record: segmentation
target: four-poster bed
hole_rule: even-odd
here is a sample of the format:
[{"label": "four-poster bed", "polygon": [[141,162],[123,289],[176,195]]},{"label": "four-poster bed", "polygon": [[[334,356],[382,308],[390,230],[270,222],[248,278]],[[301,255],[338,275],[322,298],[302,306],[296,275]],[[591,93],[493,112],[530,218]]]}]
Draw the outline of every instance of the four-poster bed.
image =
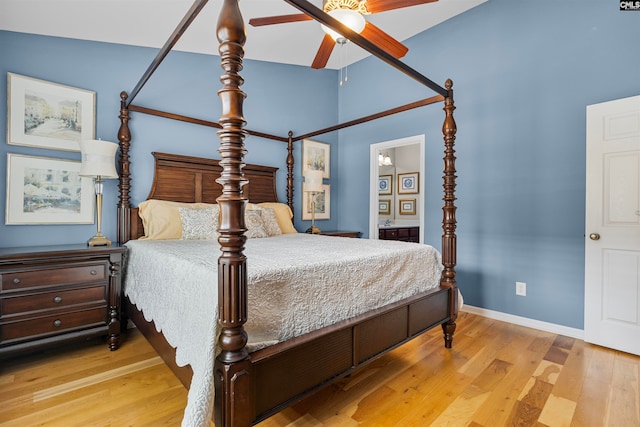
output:
[{"label": "four-poster bed", "polygon": [[[224,0],[218,23],[223,87],[218,91],[222,106],[222,116],[218,123],[200,120],[133,105],[132,101],[207,1],[199,0],[192,7],[130,94],[121,93],[120,130],[120,197],[118,207],[118,240],[133,247],[144,246],[133,241],[148,233],[138,210],[130,203],[130,112],[139,112],[218,128],[220,161],[154,152],[155,162],[154,182],[148,199],[174,202],[216,204],[219,256],[217,260],[217,354],[211,375],[215,384],[214,418],[217,426],[247,426],[256,423],[420,334],[438,325],[442,325],[446,348],[451,347],[458,307],[458,292],[455,277],[456,252],[455,161],[454,147],[456,127],[453,117],[454,109],[452,83],[448,79],[445,89],[437,85],[304,0],[284,0],[320,22],[340,30],[352,41],[437,93],[434,97],[295,138],[291,132],[284,138],[246,130],[242,109],[244,94],[240,88],[244,38],[244,23],[236,0]],[[245,326],[252,317],[247,262],[246,248],[253,250],[257,243],[247,241],[247,212],[265,203],[279,204],[275,189],[276,168],[244,164],[244,138],[248,134],[281,141],[287,143],[287,206],[293,206],[293,144],[302,139],[444,100],[444,190],[442,256],[435,287],[423,288],[390,303],[329,322],[321,327],[258,349],[247,347],[249,339]],[[152,319],[145,319],[144,301],[126,302],[128,315],[187,387],[195,381],[206,381],[196,376],[190,366],[179,367],[175,360],[176,354],[167,337],[157,331]],[[406,243],[385,242],[398,245],[425,246]],[[323,239],[341,239],[336,237],[308,236]],[[210,250],[211,259],[216,256],[215,250]],[[279,236],[280,240],[294,238]]]}]

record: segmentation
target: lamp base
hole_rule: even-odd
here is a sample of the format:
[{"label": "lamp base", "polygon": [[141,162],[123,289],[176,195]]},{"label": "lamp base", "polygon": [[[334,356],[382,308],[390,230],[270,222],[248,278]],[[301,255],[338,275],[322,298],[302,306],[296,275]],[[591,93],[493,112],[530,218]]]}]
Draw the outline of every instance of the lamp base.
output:
[{"label": "lamp base", "polygon": [[310,227],[306,230],[306,233],[311,234],[321,234],[321,230],[319,229],[314,226]]},{"label": "lamp base", "polygon": [[99,233],[94,236],[87,242],[88,246],[92,247],[95,246],[111,246],[111,241],[105,236]]}]

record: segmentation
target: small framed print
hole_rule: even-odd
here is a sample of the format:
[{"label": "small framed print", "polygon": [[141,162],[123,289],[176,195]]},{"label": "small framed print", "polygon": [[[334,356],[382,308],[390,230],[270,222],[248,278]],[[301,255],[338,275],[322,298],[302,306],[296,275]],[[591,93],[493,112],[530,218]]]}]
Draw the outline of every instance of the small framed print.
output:
[{"label": "small framed print", "polygon": [[387,199],[382,199],[378,201],[379,211],[379,215],[390,215],[391,213],[391,200]]},{"label": "small framed print", "polygon": [[316,193],[304,191],[305,185],[303,182],[303,203],[302,220],[312,220],[312,206],[315,201],[315,211],[314,218],[315,220],[322,219],[330,219],[330,184],[323,184],[323,191]]},{"label": "small framed print", "polygon": [[378,194],[383,195],[391,195],[392,193],[392,175],[380,175],[379,178]]},{"label": "small framed print", "polygon": [[416,199],[400,199],[399,202],[399,214],[402,215],[415,215],[416,213]]},{"label": "small framed print", "polygon": [[95,92],[54,83],[8,72],[8,103],[7,140],[8,144],[69,151],[80,151],[80,141],[94,139],[95,131]]},{"label": "small framed print", "polygon": [[330,144],[304,139],[303,142],[303,150],[302,175],[307,169],[316,170],[322,170],[324,179],[330,179]]},{"label": "small framed print", "polygon": [[92,179],[79,176],[81,162],[77,161],[13,154],[9,153],[7,161],[8,170],[5,224],[94,224],[94,191]]},{"label": "small framed print", "polygon": [[409,173],[398,174],[398,194],[415,194],[419,193],[419,186],[418,182],[419,172],[413,172]]}]

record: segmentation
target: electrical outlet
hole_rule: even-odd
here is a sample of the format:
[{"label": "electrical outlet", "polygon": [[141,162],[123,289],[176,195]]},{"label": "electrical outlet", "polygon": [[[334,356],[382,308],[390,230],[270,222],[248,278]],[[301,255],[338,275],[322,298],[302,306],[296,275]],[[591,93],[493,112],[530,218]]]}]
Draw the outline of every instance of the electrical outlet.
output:
[{"label": "electrical outlet", "polygon": [[524,282],[516,282],[516,295],[521,296],[526,296],[526,283]]}]

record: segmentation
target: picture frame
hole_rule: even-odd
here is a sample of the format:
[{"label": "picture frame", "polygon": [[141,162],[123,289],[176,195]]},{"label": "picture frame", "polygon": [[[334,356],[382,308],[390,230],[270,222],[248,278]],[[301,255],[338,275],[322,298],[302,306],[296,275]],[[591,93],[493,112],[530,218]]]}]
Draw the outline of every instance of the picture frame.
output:
[{"label": "picture frame", "polygon": [[[316,202],[315,216],[315,220],[322,219],[320,220],[330,219],[330,184],[323,184],[323,192],[314,194]],[[303,182],[303,193],[302,216],[302,220],[311,220],[312,218],[311,210],[312,202],[312,193],[305,191],[305,185]]]},{"label": "picture frame", "polygon": [[419,194],[419,172],[412,172],[410,173],[406,173],[398,174],[398,194]]},{"label": "picture frame", "polygon": [[381,195],[389,195],[393,194],[393,176],[391,175],[380,175],[379,177],[378,194]]},{"label": "picture frame", "polygon": [[12,73],[7,73],[7,110],[8,114],[7,125],[7,143],[11,145],[17,145],[68,151],[80,151],[80,141],[95,139],[96,92],[50,82]]},{"label": "picture frame", "polygon": [[399,214],[402,215],[416,215],[416,200],[417,199],[414,198],[410,199],[400,199],[399,202]]},{"label": "picture frame", "polygon": [[391,200],[387,199],[380,199],[378,202],[378,214],[381,215],[390,215],[391,213]]},{"label": "picture frame", "polygon": [[5,224],[94,224],[94,188],[92,179],[79,176],[81,165],[79,161],[22,155],[7,153],[7,188]]},{"label": "picture frame", "polygon": [[323,170],[323,179],[330,179],[330,144],[304,139],[303,142],[302,175],[307,169],[316,170]]}]

